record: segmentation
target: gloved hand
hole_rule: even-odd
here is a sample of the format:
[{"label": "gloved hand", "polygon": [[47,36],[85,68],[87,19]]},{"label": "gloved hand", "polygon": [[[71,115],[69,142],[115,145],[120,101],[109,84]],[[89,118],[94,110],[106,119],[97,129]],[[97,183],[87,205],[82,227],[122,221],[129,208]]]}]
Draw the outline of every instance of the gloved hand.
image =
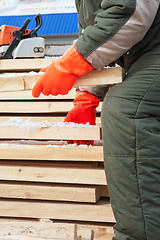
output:
[{"label": "gloved hand", "polygon": [[68,93],[79,76],[83,75],[87,73],[93,69],[93,67],[85,60],[81,54],[77,51],[75,46],[71,46],[65,53],[63,56],[53,61],[48,67],[41,70],[44,73],[39,79],[36,83],[33,89],[32,93],[33,97],[39,97],[40,93],[42,92],[43,94],[48,96],[50,94],[55,95],[55,96],[59,94],[64,95]]},{"label": "gloved hand", "polygon": [[[96,115],[96,108],[99,104],[100,100],[99,98],[87,92],[83,92],[78,90],[76,93],[76,94],[75,98],[73,102],[74,106],[69,112],[66,117],[65,116],[64,122],[72,122],[80,124],[85,124],[89,121],[90,125],[95,125]],[[77,145],[82,144],[84,144],[93,145],[94,141],[95,140],[67,140],[68,144],[71,144],[76,143]]]}]

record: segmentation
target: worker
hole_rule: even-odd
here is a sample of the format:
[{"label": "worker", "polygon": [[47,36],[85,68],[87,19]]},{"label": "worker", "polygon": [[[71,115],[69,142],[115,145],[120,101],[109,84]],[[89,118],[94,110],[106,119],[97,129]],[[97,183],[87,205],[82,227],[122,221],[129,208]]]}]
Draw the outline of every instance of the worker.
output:
[{"label": "worker", "polygon": [[[33,89],[33,96],[38,97],[41,92],[45,95],[67,94],[79,76],[83,75],[94,69],[100,70],[114,62],[120,65],[124,70],[124,78],[122,83],[114,85],[105,95],[103,102],[102,113],[102,128],[104,159],[105,168],[111,203],[116,221],[114,228],[114,240],[158,240],[160,236],[160,125],[160,10],[159,6],[160,0],[81,0],[76,0],[76,4],[79,18],[79,26],[80,34],[76,43],[67,50],[63,56],[58,59],[54,60],[37,82]],[[88,119],[91,124],[95,124],[95,110],[102,96],[105,91],[97,87],[85,88],[81,87],[77,90],[74,102],[74,107],[68,114],[66,121],[72,121],[85,123]]]}]

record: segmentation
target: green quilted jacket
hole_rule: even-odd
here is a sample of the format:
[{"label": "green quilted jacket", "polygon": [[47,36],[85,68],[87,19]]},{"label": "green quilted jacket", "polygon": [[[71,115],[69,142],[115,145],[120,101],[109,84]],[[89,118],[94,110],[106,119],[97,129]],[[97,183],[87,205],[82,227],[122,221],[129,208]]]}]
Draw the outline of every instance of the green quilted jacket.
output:
[{"label": "green quilted jacket", "polygon": [[[112,87],[104,99],[102,110],[102,128],[104,156],[104,163],[112,207],[117,223],[115,227],[115,233],[114,240],[160,240],[160,174],[160,10],[159,6],[160,0],[76,0],[76,4],[79,17],[79,28],[80,34],[76,44],[77,49],[94,68],[100,69],[114,62],[118,63],[124,68],[127,73],[125,81]],[[87,91],[97,96],[102,97],[102,93],[105,94],[106,86],[97,86],[95,87],[78,87],[82,91]]]},{"label": "green quilted jacket", "polygon": [[154,47],[155,45],[160,44],[160,11],[159,6],[160,0],[96,0],[75,0],[79,19],[79,32],[80,36],[76,44],[77,49],[92,65],[95,69],[101,69],[115,61],[127,70],[138,57],[144,52]]}]

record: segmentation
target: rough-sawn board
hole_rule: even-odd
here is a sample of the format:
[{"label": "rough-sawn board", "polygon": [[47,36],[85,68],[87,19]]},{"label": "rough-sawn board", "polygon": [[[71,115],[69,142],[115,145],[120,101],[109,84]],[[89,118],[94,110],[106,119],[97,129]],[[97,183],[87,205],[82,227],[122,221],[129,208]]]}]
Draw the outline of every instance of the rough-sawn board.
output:
[{"label": "rough-sawn board", "polygon": [[70,220],[84,221],[99,222],[106,222],[115,223],[115,220],[111,206],[109,202],[110,201],[100,201],[96,204],[74,203],[64,203],[54,202],[48,201],[50,202],[36,201],[8,200],[4,199],[3,201],[1,198],[0,203],[0,216],[7,217],[13,217],[36,218],[42,218]]},{"label": "rough-sawn board", "polygon": [[[36,82],[43,73],[17,73],[19,74],[13,73],[15,74],[1,74],[0,77],[0,90],[1,92],[10,91],[18,91],[31,90],[35,84]],[[113,84],[118,83],[122,81],[121,70],[121,68],[117,67],[113,68],[107,68],[100,71],[96,70],[92,70],[92,71],[79,78],[78,79],[73,86],[73,87],[82,86],[92,85]]]},{"label": "rough-sawn board", "polygon": [[41,125],[41,123],[30,123],[24,122],[24,125],[23,123],[18,125],[9,125],[11,124],[6,125],[2,123],[0,123],[0,138],[3,139],[32,139],[59,140],[100,140],[101,138],[101,127],[97,126],[84,125],[76,124],[72,126],[70,123],[60,123],[62,124],[57,126],[55,122],[54,125],[47,124]]},{"label": "rough-sawn board", "polygon": [[33,141],[30,143],[29,141],[25,141],[24,144],[19,141],[12,142],[6,141],[8,142],[2,142],[0,145],[0,159],[3,160],[10,160],[8,159],[15,160],[34,160],[67,161],[74,161],[85,162],[89,161],[94,162],[103,162],[103,151],[102,146],[90,146],[86,147],[82,145],[76,146],[65,144],[59,145],[54,144],[54,142],[46,141],[45,143],[41,142]]}]

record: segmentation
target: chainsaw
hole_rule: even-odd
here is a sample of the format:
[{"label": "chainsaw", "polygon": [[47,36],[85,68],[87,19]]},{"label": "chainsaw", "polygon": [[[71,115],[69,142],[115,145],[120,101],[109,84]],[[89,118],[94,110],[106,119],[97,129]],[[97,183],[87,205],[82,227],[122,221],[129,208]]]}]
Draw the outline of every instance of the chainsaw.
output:
[{"label": "chainsaw", "polygon": [[38,14],[35,18],[36,22],[36,26],[34,30],[31,30],[27,29],[28,23],[29,25],[30,19],[28,18],[26,19],[21,28],[12,26],[4,25],[3,24],[0,28],[0,59],[5,59],[26,58],[37,58],[44,57],[45,55],[45,42],[44,38],[40,37],[37,36],[37,32],[40,28],[42,24],[42,18],[40,14]]}]

